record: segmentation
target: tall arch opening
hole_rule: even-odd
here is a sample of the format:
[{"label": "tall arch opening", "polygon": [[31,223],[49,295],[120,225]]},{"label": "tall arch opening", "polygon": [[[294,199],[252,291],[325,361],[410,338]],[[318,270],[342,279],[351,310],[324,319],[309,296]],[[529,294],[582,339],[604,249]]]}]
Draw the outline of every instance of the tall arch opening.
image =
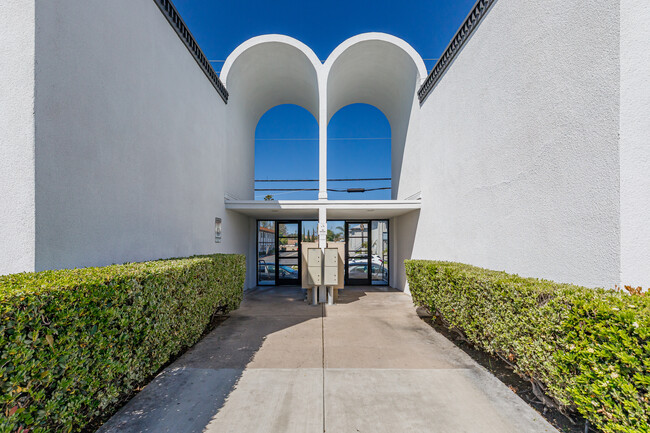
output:
[{"label": "tall arch opening", "polygon": [[381,200],[389,200],[391,196],[391,128],[387,118],[378,108],[367,104],[352,104],[342,108],[333,115],[328,125],[328,187],[328,197],[333,200],[346,199]]},{"label": "tall arch opening", "polygon": [[[250,171],[241,174],[242,181],[251,184],[249,196],[242,199],[254,199],[257,195],[254,187],[255,169],[260,163],[256,156],[256,131],[261,124],[262,129],[269,128],[269,122],[262,117],[267,115],[271,118],[278,118],[278,113],[288,114],[289,118],[282,121],[285,129],[290,127],[290,119],[303,117],[309,115],[318,122],[319,114],[319,69],[321,65],[313,51],[299,41],[284,35],[266,35],[253,38],[240,45],[228,57],[223,67],[221,77],[230,92],[229,105],[229,112],[232,117],[232,122],[241,125],[229,138],[238,145],[247,147],[246,156],[249,162]],[[283,139],[293,138],[284,133]],[[299,111],[295,106],[302,107]]]},{"label": "tall arch opening", "polygon": [[[331,248],[339,251],[341,269],[336,289],[348,285],[390,284],[395,274],[392,270],[396,252],[389,253],[389,224],[396,218],[421,207],[412,197],[412,190],[419,187],[418,173],[403,156],[412,132],[418,110],[416,90],[427,74],[423,61],[410,45],[398,38],[380,33],[367,33],[346,40],[322,63],[308,47],[293,38],[279,35],[267,35],[254,38],[240,45],[227,59],[222,70],[222,77],[230,93],[229,114],[236,125],[228,139],[244,148],[244,158],[250,157],[250,172],[240,174],[241,181],[250,181],[250,197],[226,198],[227,208],[255,218],[256,248],[253,261],[257,284],[280,284],[305,285],[305,250]],[[324,294],[322,284],[317,291],[319,298]],[[279,181],[275,186],[265,181]]]},{"label": "tall arch opening", "polygon": [[[329,120],[343,107],[353,104],[369,104],[380,110],[387,117],[391,131],[391,199],[404,198],[411,187],[403,188],[401,174],[403,170],[402,162],[413,111],[418,105],[416,91],[426,74],[424,62],[411,46],[401,39],[383,33],[367,33],[348,39],[336,48],[326,61],[325,66],[327,73],[327,115]],[[417,180],[412,181],[417,185]]]},{"label": "tall arch opening", "polygon": [[[318,123],[312,114],[302,107],[291,104],[283,104],[275,107],[266,112],[260,119],[257,125],[255,135],[255,200],[278,200],[282,199],[293,200],[316,200],[318,195],[318,170],[319,160]],[[291,181],[297,179],[301,181]]]}]

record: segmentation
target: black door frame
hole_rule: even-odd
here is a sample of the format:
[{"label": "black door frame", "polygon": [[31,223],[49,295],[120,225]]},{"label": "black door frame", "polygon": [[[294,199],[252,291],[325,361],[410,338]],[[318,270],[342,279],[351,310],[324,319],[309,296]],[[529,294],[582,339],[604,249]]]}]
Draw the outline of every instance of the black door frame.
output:
[{"label": "black door frame", "polygon": [[[301,240],[302,232],[302,220],[276,220],[276,226],[275,241],[276,245],[275,264],[275,268],[276,272],[275,277],[275,286],[286,286],[288,285],[293,286],[302,284],[302,261],[301,248],[302,238]],[[279,241],[280,235],[279,225],[281,224],[297,224],[298,227],[297,232],[297,239],[298,253],[297,257],[298,277],[296,280],[290,279],[280,279],[280,245]]]},{"label": "black door frame", "polygon": [[[355,286],[356,285],[372,285],[372,275],[371,260],[372,256],[370,253],[372,242],[371,235],[372,237],[371,228],[371,220],[345,220],[345,261],[344,265],[345,271],[345,285]],[[367,244],[366,248],[367,252],[367,279],[350,279],[349,274],[349,263],[350,259],[349,254],[349,224],[366,224],[367,236]]]},{"label": "black door frame", "polygon": [[[258,219],[256,226],[256,281],[259,286],[259,225],[260,221],[271,221],[275,223],[275,232],[274,236],[275,248],[275,285],[302,285],[302,223],[308,221],[312,222],[317,220],[308,219],[306,220],[295,220],[285,219],[281,220],[265,219]],[[344,227],[345,254],[344,271],[345,285],[373,285],[372,274],[372,255],[371,251],[372,241],[372,221],[386,221],[388,234],[390,231],[390,221],[387,219],[376,219],[364,220],[352,219],[348,220],[342,219],[336,219],[330,221],[344,221]],[[364,223],[368,224],[368,280],[349,280],[348,273],[349,267],[348,247],[349,243],[348,236],[348,227],[349,223]],[[279,223],[292,224],[298,224],[298,280],[280,280],[279,275]],[[390,236],[389,234],[388,249],[388,257],[390,257]],[[389,285],[389,281],[388,283],[383,285]],[[390,267],[388,271],[390,273]]]},{"label": "black door frame", "polygon": [[[388,278],[385,284],[374,282],[373,280],[372,246],[373,244],[372,223],[376,221],[386,221],[386,230],[388,234],[388,245],[387,252],[388,260],[390,260],[390,219],[372,219],[366,220],[352,219],[350,220],[345,220],[345,261],[344,265],[345,271],[345,285],[365,285],[386,286],[390,286],[390,268],[388,263],[385,264],[388,266]],[[355,279],[351,280],[349,277],[349,256],[348,252],[349,238],[349,234],[348,227],[349,223],[366,223],[368,228],[367,264],[368,274],[367,279]]]}]

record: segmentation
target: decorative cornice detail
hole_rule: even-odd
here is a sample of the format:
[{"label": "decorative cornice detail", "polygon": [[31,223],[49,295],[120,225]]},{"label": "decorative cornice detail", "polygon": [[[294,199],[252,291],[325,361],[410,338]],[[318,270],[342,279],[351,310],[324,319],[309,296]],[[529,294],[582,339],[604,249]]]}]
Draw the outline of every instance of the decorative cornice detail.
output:
[{"label": "decorative cornice detail", "polygon": [[449,67],[456,55],[460,52],[472,33],[478,26],[487,13],[490,8],[497,0],[478,0],[470,13],[456,34],[451,41],[427,78],[418,91],[418,97],[421,105],[425,100]]},{"label": "decorative cornice detail", "polygon": [[198,44],[181,17],[171,0],[153,0],[158,6],[196,61],[219,94],[225,103],[227,103],[229,95],[227,90]]}]

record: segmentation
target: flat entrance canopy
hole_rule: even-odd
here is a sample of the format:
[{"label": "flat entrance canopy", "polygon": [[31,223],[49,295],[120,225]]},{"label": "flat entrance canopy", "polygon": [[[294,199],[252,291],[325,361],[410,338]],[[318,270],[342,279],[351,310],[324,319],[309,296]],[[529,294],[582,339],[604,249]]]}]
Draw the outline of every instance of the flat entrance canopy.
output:
[{"label": "flat entrance canopy", "polygon": [[[308,249],[319,247],[319,234],[323,236],[323,246],[339,250],[341,272],[345,279],[340,281],[338,288],[349,285],[389,285],[390,260],[389,229],[389,219],[419,209],[421,201],[413,200],[395,201],[391,200],[355,201],[342,200],[338,201],[319,200],[313,201],[246,201],[226,200],[226,208],[257,219],[256,230],[256,285],[305,285],[305,255]],[[325,234],[319,233],[318,226],[325,212]]]},{"label": "flat entrance canopy", "polygon": [[357,219],[388,219],[409,213],[420,209],[422,203],[418,200],[281,200],[277,201],[235,200],[225,200],[225,208],[258,219],[318,219],[320,209],[324,207],[327,211],[327,218],[331,220],[336,219],[346,220]]}]

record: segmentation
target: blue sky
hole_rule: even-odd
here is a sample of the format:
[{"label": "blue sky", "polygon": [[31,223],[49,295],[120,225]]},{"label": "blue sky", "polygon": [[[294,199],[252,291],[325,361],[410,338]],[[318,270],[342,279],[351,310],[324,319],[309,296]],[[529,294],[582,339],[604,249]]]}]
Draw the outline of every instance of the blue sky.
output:
[{"label": "blue sky", "polygon": [[[212,60],[223,60],[241,43],[254,36],[271,33],[286,34],[304,42],[323,60],[344,40],[360,33],[371,32],[385,32],[401,38],[413,46],[424,59],[438,58],[474,4],[475,0],[390,1],[386,0],[337,1],[255,1],[173,0],[176,6],[205,53]],[[294,106],[281,106],[268,111],[259,122],[256,132],[256,179],[316,179],[318,175],[318,129],[315,119],[304,109]],[[356,105],[343,108],[333,117],[328,128],[328,178],[342,178],[390,177],[390,127],[383,114],[373,107],[365,105]],[[330,193],[330,199],[390,199],[390,191],[376,191],[360,194]],[[270,192],[276,199],[315,199],[317,192]],[[330,183],[329,188],[366,187],[390,187],[390,182],[370,182]],[[258,183],[255,187],[317,188],[317,183],[266,184]],[[425,60],[430,71],[436,60]],[[222,63],[215,62],[213,66],[219,72]],[[261,199],[267,192],[259,192],[255,194]]]}]

